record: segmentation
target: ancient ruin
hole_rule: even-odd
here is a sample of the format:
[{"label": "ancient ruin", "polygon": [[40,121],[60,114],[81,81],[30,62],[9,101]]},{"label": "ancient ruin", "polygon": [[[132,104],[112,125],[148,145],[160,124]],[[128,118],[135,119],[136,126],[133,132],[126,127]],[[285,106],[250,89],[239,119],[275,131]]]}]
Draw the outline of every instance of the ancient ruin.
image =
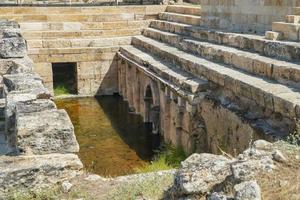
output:
[{"label": "ancient ruin", "polygon": [[[68,189],[68,181],[84,176],[83,164],[77,155],[79,148],[73,125],[66,111],[57,108],[53,101],[55,85],[68,84],[73,97],[112,95],[119,94],[128,104],[131,113],[141,116],[145,123],[150,123],[152,134],[163,136],[163,140],[183,149],[190,157],[182,163],[180,168],[166,173],[175,177],[172,185],[165,192],[165,199],[249,199],[253,200],[277,198],[267,196],[262,180],[265,174],[277,173],[281,167],[296,174],[300,172],[300,147],[282,142],[292,134],[297,138],[300,132],[300,0],[281,1],[207,0],[183,2],[179,1],[144,1],[126,0],[113,2],[104,0],[88,1],[42,1],[26,0],[18,2],[6,0],[0,3],[0,71],[1,75],[0,144],[0,196],[4,198],[13,190],[49,187],[49,185],[64,183],[63,187]],[[123,184],[124,179],[105,180],[98,177],[94,180],[99,186],[111,181],[117,184]],[[289,199],[300,199],[300,185],[297,193],[291,192]],[[141,176],[129,174],[128,179],[136,181]],[[287,162],[291,163],[288,169],[284,168]],[[110,199],[103,196],[97,199]],[[296,182],[300,180],[297,174]],[[83,180],[92,180],[88,177]]]}]

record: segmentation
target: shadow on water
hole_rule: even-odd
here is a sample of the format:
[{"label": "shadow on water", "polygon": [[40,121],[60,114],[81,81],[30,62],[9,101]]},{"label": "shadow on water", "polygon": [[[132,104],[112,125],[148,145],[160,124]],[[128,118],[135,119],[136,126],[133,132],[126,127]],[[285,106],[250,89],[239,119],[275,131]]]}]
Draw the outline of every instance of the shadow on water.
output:
[{"label": "shadow on water", "polygon": [[123,101],[120,96],[106,96],[94,98],[84,98],[64,99],[56,100],[57,107],[61,109],[65,109],[68,113],[73,123],[77,139],[80,145],[80,151],[78,155],[87,169],[95,173],[105,176],[117,176],[132,173],[135,168],[145,165],[150,161],[154,154],[154,150],[158,148],[159,144],[159,138],[151,133],[151,124],[145,124],[140,116],[130,113],[127,103]]}]

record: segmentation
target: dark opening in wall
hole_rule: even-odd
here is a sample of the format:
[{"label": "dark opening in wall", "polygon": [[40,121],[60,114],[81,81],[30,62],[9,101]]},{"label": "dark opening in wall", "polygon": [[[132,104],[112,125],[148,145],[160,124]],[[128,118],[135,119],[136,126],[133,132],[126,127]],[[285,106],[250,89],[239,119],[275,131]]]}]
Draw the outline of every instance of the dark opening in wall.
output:
[{"label": "dark opening in wall", "polygon": [[77,72],[76,63],[52,63],[53,80],[53,84],[54,92],[55,96],[66,94],[77,94]]}]

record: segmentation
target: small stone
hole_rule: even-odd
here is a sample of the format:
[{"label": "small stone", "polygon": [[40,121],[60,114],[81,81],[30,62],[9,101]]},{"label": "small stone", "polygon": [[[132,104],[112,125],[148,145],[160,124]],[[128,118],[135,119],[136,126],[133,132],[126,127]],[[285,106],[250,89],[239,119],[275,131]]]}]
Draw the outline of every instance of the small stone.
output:
[{"label": "small stone", "polygon": [[207,196],[207,200],[227,200],[227,197],[225,195],[215,192]]},{"label": "small stone", "polygon": [[272,149],[272,143],[268,142],[264,140],[258,140],[254,142],[253,145],[254,148],[260,150],[268,150]]},{"label": "small stone", "polygon": [[237,200],[261,200],[261,191],[259,186],[256,181],[247,181],[243,182],[234,186],[235,195],[234,199]]},{"label": "small stone", "polygon": [[287,185],[288,183],[288,181],[282,180],[281,179],[279,183],[280,187],[283,187]]},{"label": "small stone", "polygon": [[273,155],[273,159],[276,161],[281,162],[286,162],[287,160],[284,155],[283,155],[281,151],[277,150],[275,150],[275,152],[271,155]]},{"label": "small stone", "polygon": [[84,180],[89,181],[99,181],[97,180],[105,181],[106,179],[100,176],[95,174],[92,174],[90,175],[85,178],[84,179]]},{"label": "small stone", "polygon": [[68,193],[71,189],[73,187],[73,183],[72,185],[69,181],[64,181],[62,184],[62,192],[64,193]]}]

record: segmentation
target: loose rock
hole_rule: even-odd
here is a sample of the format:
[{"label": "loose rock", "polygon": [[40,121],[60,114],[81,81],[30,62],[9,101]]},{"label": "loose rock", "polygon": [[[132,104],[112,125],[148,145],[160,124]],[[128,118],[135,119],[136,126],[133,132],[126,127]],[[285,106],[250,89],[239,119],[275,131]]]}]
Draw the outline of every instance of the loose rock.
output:
[{"label": "loose rock", "polygon": [[259,186],[256,181],[245,181],[247,182],[243,182],[234,186],[235,194],[235,200],[261,200],[261,191]]},{"label": "loose rock", "polygon": [[67,193],[70,191],[73,186],[73,184],[72,184],[68,181],[64,181],[62,184],[62,192]]}]

